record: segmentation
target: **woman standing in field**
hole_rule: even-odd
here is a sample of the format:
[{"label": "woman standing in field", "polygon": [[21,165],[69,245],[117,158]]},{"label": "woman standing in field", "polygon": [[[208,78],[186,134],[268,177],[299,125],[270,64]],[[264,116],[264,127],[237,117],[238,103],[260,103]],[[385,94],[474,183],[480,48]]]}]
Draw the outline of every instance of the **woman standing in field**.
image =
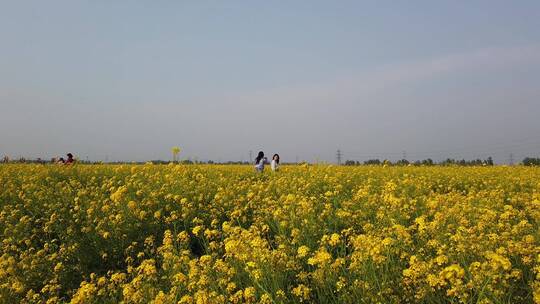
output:
[{"label": "woman standing in field", "polygon": [[277,171],[279,170],[279,166],[280,158],[278,154],[274,154],[272,158],[271,165],[272,172],[273,171]]},{"label": "woman standing in field", "polygon": [[255,168],[257,172],[263,172],[264,170],[264,166],[267,161],[267,159],[264,155],[264,151],[260,151],[257,156],[255,160]]}]

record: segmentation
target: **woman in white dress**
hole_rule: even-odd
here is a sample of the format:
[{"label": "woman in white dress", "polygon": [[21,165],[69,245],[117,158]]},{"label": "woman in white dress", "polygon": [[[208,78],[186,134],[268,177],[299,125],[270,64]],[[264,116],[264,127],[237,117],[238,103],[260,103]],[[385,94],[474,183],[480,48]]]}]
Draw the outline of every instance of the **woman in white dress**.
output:
[{"label": "woman in white dress", "polygon": [[280,158],[278,154],[274,154],[272,158],[271,165],[272,172],[273,171],[277,171],[279,170],[279,166]]}]

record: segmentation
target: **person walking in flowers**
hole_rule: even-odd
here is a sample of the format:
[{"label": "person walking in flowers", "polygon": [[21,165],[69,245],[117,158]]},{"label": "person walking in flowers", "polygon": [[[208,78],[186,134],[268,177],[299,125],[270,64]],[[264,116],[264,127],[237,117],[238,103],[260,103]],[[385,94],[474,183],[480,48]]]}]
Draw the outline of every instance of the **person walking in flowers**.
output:
[{"label": "person walking in flowers", "polygon": [[258,172],[263,172],[264,170],[264,165],[268,163],[263,151],[260,151],[257,156],[255,160],[255,170]]}]

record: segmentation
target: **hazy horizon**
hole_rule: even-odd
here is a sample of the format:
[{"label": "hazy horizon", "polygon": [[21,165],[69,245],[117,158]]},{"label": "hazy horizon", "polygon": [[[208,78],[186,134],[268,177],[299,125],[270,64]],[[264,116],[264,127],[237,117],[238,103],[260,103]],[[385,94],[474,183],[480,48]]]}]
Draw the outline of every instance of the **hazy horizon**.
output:
[{"label": "hazy horizon", "polygon": [[540,157],[540,1],[513,1],[440,2],[342,1],[260,2],[197,2],[19,1],[0,1],[0,155],[46,159],[72,152],[81,159],[118,161],[170,160],[172,146],[182,147],[181,159],[228,161],[248,160],[250,152],[279,153],[285,163],[298,160],[335,162],[337,149],[343,150],[343,160],[400,159],[406,154],[407,159],[471,159],[493,157],[497,163],[508,162],[511,153],[516,163],[526,156]]}]

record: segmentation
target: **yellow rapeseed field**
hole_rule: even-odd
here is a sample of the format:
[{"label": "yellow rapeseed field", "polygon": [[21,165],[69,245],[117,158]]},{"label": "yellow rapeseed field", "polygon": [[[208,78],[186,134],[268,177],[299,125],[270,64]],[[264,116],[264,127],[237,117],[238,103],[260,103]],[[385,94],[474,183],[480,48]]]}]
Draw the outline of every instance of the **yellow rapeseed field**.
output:
[{"label": "yellow rapeseed field", "polygon": [[0,303],[372,303],[540,303],[540,169],[521,167],[381,167],[283,166],[281,172],[256,174],[251,166],[185,165],[83,165],[68,166],[9,164],[0,166],[0,232],[2,236],[0,264]]}]

